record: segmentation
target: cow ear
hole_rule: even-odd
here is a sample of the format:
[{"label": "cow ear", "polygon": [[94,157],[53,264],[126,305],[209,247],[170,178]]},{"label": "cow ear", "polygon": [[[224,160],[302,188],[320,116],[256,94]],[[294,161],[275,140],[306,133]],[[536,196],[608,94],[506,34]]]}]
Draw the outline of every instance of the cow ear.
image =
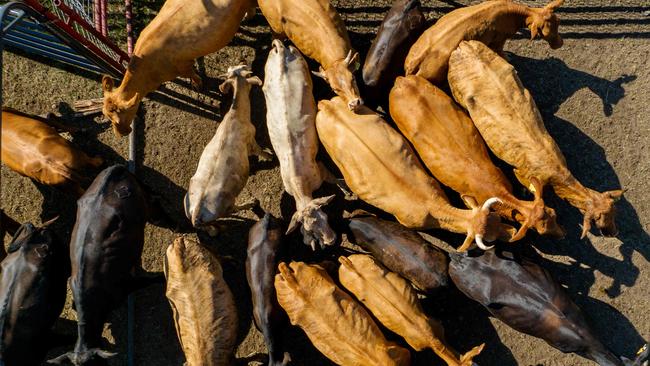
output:
[{"label": "cow ear", "polygon": [[351,57],[348,63],[349,66],[350,64],[350,69],[354,72],[358,70],[360,67],[359,56],[358,52],[354,52]]},{"label": "cow ear", "polygon": [[461,197],[467,207],[471,209],[474,209],[479,207],[478,203],[474,197],[467,195],[462,195]]},{"label": "cow ear", "polygon": [[544,7],[551,12],[563,5],[564,1],[565,0],[555,0],[553,1],[552,1]]},{"label": "cow ear", "polygon": [[219,86],[219,90],[220,90],[222,94],[227,94],[231,91],[232,87],[232,81],[228,79],[221,84]]},{"label": "cow ear", "polygon": [[105,74],[102,78],[102,88],[104,92],[111,92],[114,86],[114,82],[112,78],[110,76],[106,75]]}]

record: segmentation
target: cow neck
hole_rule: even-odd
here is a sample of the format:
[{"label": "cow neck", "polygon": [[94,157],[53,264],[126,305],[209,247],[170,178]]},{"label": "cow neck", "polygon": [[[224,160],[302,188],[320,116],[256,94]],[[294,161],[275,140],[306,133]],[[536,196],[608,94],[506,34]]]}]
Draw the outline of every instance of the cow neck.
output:
[{"label": "cow neck", "polygon": [[237,111],[239,115],[243,114],[246,116],[248,121],[250,118],[250,100],[249,96],[251,88],[251,84],[248,83],[245,78],[241,77],[237,77],[232,81],[233,91],[233,99],[232,104],[230,109],[233,111]]},{"label": "cow neck", "polygon": [[129,101],[138,93],[142,99],[147,94],[157,89],[159,85],[155,80],[159,80],[151,68],[140,67],[137,73],[133,73],[128,68],[118,89],[118,95],[120,95],[120,99],[124,101]]},{"label": "cow neck", "polygon": [[555,193],[561,198],[569,202],[573,206],[577,208],[583,212],[587,211],[588,207],[593,205],[591,203],[595,201],[601,193],[597,192],[582,185],[576,178],[570,175],[563,179],[557,182],[555,179],[551,182]]},{"label": "cow neck", "polygon": [[514,27],[511,29],[513,36],[519,29],[527,27],[526,20],[535,13],[533,9],[525,5],[513,2],[508,2],[503,8],[499,10],[497,17],[502,19],[501,20],[506,23],[509,23]]},{"label": "cow neck", "polygon": [[456,233],[466,233],[471,226],[471,222],[474,215],[473,210],[455,208],[445,200],[444,204],[437,204],[430,209],[430,216],[438,223],[433,226]]}]

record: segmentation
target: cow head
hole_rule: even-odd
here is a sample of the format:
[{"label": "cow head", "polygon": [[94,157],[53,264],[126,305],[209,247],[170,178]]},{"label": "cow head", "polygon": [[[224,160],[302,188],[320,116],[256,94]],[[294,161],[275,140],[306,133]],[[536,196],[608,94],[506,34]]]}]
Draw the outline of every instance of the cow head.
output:
[{"label": "cow head", "polygon": [[504,231],[512,231],[507,225],[501,224],[500,217],[490,211],[491,207],[496,204],[503,202],[498,198],[494,197],[486,200],[482,206],[479,205],[475,198],[463,194],[462,198],[465,203],[472,211],[471,218],[467,230],[467,236],[463,244],[458,249],[459,252],[466,251],[470,246],[474,240],[478,247],[483,250],[489,250],[494,246],[485,246],[484,240],[490,242],[496,240]]},{"label": "cow head", "polygon": [[554,11],[563,4],[564,0],[554,0],[543,8],[537,9],[528,16],[526,20],[526,26],[530,29],[531,35],[531,39],[535,39],[539,35],[548,42],[551,48],[555,49],[559,48],[563,45],[563,41],[558,32],[559,20]]},{"label": "cow head", "polygon": [[114,91],[114,80],[110,77],[106,75],[102,79],[102,86],[104,95],[103,102],[103,113],[106,118],[110,119],[115,133],[119,136],[123,136],[128,135],[131,131],[131,124],[134,119],[142,97],[137,92],[127,100],[124,94],[118,89]]},{"label": "cow head", "polygon": [[591,228],[591,227],[593,221],[604,236],[616,236],[618,232],[615,222],[616,209],[614,206],[615,202],[621,198],[625,190],[615,190],[601,193],[595,192],[584,213],[583,229],[581,238],[584,238]]},{"label": "cow head", "polygon": [[325,70],[321,67],[320,72],[314,72],[314,75],[321,77],[327,82],[335,93],[343,98],[347,103],[349,109],[355,111],[359,106],[363,105],[363,100],[361,99],[353,72],[357,70],[360,66],[358,59],[358,53],[354,52],[350,50],[346,58],[335,62],[332,66]]},{"label": "cow head", "polygon": [[[525,235],[528,229],[532,227],[540,234],[560,238],[564,237],[565,233],[564,229],[557,223],[557,216],[554,208],[546,207],[543,198],[543,186],[538,178],[530,177],[531,190],[535,197],[531,207],[527,212],[524,212],[525,219],[520,228],[510,241],[516,241],[522,239]],[[517,207],[513,209],[519,210]]]},{"label": "cow head", "polygon": [[[219,87],[220,91],[224,94],[230,93],[232,89],[236,89],[238,85],[256,85],[260,86],[264,83],[257,76],[253,76],[250,66],[243,64],[241,65],[233,66],[229,67],[226,74],[221,75],[221,77],[225,77],[226,79]],[[238,84],[239,81],[245,81],[241,84]]]}]

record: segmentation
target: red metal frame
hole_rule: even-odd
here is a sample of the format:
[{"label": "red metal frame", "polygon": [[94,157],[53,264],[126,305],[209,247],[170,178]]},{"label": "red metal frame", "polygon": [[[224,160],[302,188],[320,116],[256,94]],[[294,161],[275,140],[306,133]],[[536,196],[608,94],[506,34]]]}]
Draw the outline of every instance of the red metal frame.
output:
[{"label": "red metal frame", "polygon": [[[99,56],[122,74],[125,72],[130,58],[126,53],[106,38],[104,33],[107,33],[107,28],[104,20],[103,26],[101,20],[99,21],[100,30],[96,29],[77,14],[60,0],[55,0],[51,2],[69,18],[65,21],[46,9],[38,0],[22,0],[27,4],[47,18],[50,21],[67,33],[73,38],[87,48],[93,53]],[[72,23],[76,24],[93,36],[107,48],[102,50],[94,43],[77,32],[74,28]],[[99,4],[99,13],[102,14],[102,1],[104,4],[104,13],[106,4],[104,0],[98,0]],[[105,16],[100,16],[99,19],[105,19]],[[95,25],[97,26],[97,20]]]}]

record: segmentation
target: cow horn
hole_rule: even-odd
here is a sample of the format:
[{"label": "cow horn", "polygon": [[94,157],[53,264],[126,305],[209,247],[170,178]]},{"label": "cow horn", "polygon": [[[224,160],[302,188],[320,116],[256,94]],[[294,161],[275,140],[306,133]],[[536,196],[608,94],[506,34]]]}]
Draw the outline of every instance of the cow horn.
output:
[{"label": "cow horn", "polygon": [[318,72],[316,71],[312,71],[312,74],[323,79],[327,81],[327,77],[325,76],[324,71],[321,67]]},{"label": "cow horn", "polygon": [[59,219],[60,215],[58,215],[53,218],[45,222],[40,226],[42,227],[47,227]]},{"label": "cow horn", "polygon": [[468,234],[465,239],[463,243],[457,250],[459,252],[464,252],[468,250],[471,245],[474,238],[473,237],[471,234]]},{"label": "cow horn", "polygon": [[591,224],[592,216],[590,213],[585,213],[583,223],[583,228],[580,239],[584,239],[587,235],[591,228]]},{"label": "cow horn", "polygon": [[525,236],[527,232],[530,227],[527,223],[525,223],[521,225],[521,226],[514,236],[511,238],[510,238],[509,242],[514,242],[520,240]]},{"label": "cow horn", "polygon": [[492,197],[485,201],[481,209],[484,212],[488,212],[493,205],[497,203],[503,204],[502,203],[504,202],[502,200],[496,197]]},{"label": "cow horn", "polygon": [[486,246],[483,242],[483,240],[482,235],[478,234],[476,235],[475,236],[475,241],[478,247],[483,250],[486,251],[491,249],[495,247],[493,246]]}]

